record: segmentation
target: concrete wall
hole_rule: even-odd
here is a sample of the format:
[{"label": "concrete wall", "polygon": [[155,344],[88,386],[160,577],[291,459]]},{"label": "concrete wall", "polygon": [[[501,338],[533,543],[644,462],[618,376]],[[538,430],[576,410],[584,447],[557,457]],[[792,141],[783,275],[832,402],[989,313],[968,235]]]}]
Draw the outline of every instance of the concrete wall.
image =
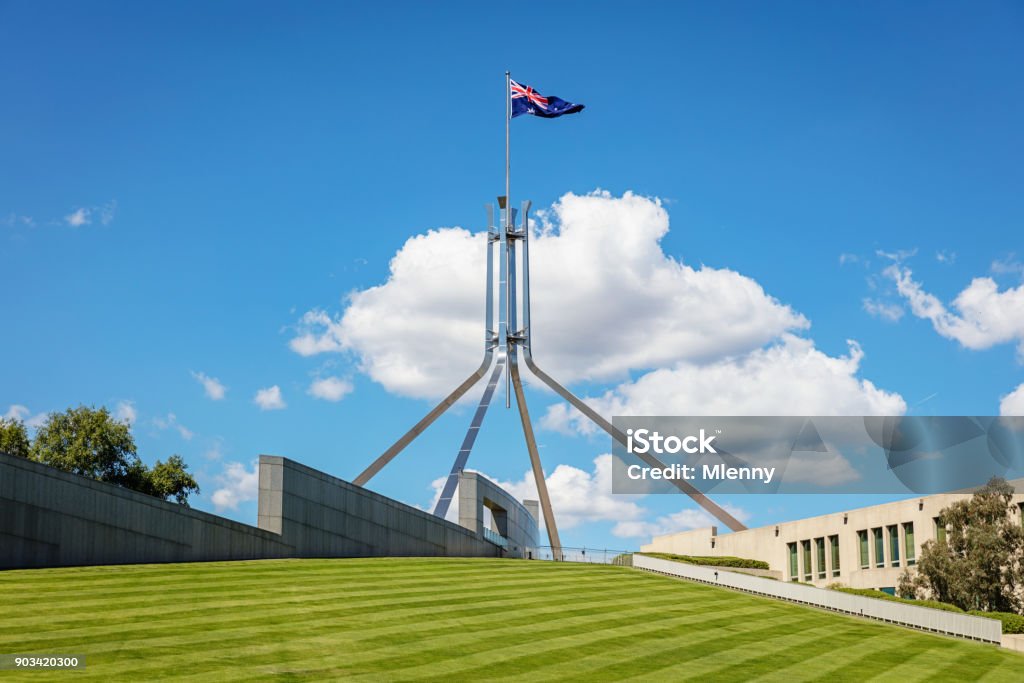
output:
[{"label": "concrete wall", "polygon": [[[655,537],[652,542],[641,546],[641,551],[707,556],[735,556],[768,562],[771,569],[780,572],[784,580],[796,580],[822,586],[837,582],[856,588],[895,588],[901,573],[919,560],[923,543],[936,537],[937,530],[935,521],[942,509],[956,501],[971,497],[969,493],[951,493],[927,496],[719,535],[716,526]],[[868,567],[862,567],[858,531],[868,531]],[[831,536],[839,537],[839,567],[833,566],[829,542]],[[798,566],[796,576],[790,571],[789,546],[792,542],[797,544]],[[883,551],[880,557],[876,554],[872,531],[881,528],[883,537]],[[819,566],[815,543],[817,539],[824,539],[826,551],[825,563]],[[891,526],[896,526],[898,557],[893,557],[890,541]],[[913,524],[913,554],[908,553],[906,524]],[[805,540],[811,543],[811,563],[805,565],[802,544]],[[1024,493],[1015,495],[1015,504],[1024,503]],[[1019,492],[1021,482],[1013,481]]]},{"label": "concrete wall", "polygon": [[258,523],[261,529],[278,533],[293,546],[297,557],[434,556],[501,556],[500,548],[474,532],[413,507],[281,457],[260,456]]},{"label": "concrete wall", "polygon": [[[502,556],[502,549],[475,532],[389,498],[280,457],[260,456],[258,528],[19,458],[0,454],[0,569],[59,566],[257,559],[292,557],[433,556]],[[517,543],[527,538],[515,521]],[[508,505],[519,521],[518,507]]]},{"label": "concrete wall", "polygon": [[929,631],[997,644],[1002,640],[1001,623],[997,620],[854,595],[796,583],[783,582],[700,566],[670,561],[634,554],[633,567],[640,569],[804,604],[844,613],[861,616]]},{"label": "concrete wall", "polygon": [[95,481],[23,459],[0,454],[0,569],[56,566],[250,559],[294,556],[294,548],[278,535],[260,529],[112,485]]},{"label": "concrete wall", "polygon": [[501,535],[507,542],[505,557],[526,558],[536,557],[539,534],[538,520],[527,505],[536,510],[538,506],[537,501],[525,501],[521,503],[493,482],[476,472],[461,472],[459,479],[459,524],[479,536],[484,534],[483,507],[491,511],[491,530]]}]

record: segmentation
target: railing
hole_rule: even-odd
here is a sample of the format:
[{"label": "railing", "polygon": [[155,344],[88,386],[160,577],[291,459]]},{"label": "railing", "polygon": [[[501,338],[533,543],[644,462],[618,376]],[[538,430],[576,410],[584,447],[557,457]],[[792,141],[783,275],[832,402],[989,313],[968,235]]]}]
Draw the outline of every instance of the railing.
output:
[{"label": "railing", "polygon": [[934,632],[997,644],[1001,642],[1001,623],[996,620],[850,594],[797,583],[779,581],[727,571],[718,568],[693,565],[636,554],[633,564],[635,568],[817,607],[833,611],[856,615]]},{"label": "railing", "polygon": [[484,539],[494,544],[506,549],[508,548],[508,540],[500,534],[484,526],[483,533]]},{"label": "railing", "polygon": [[632,551],[601,549],[582,547],[561,547],[557,558],[550,546],[540,546],[533,555],[533,559],[552,560],[571,562],[620,565],[631,566]]}]

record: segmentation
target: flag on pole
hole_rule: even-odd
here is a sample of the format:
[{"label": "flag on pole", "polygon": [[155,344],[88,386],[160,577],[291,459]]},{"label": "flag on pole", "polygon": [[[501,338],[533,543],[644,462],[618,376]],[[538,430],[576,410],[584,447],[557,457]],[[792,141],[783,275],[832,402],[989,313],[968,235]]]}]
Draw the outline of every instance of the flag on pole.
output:
[{"label": "flag on pole", "polygon": [[553,118],[582,111],[585,105],[571,103],[554,96],[543,96],[530,86],[524,86],[510,79],[511,99],[511,119],[524,113],[545,118]]}]

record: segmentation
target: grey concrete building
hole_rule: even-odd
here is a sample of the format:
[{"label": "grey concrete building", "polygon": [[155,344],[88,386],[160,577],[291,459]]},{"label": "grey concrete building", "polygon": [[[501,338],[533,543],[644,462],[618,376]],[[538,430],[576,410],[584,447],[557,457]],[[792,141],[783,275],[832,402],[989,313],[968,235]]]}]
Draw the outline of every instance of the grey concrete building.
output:
[{"label": "grey concrete building", "polygon": [[[0,568],[255,559],[294,557],[434,556],[529,557],[538,544],[538,521],[528,508],[479,474],[462,475],[466,478],[464,512],[458,524],[281,457],[261,456],[259,466],[258,526],[252,526],[0,453]],[[491,508],[494,528],[484,531],[482,519],[484,506]]]}]

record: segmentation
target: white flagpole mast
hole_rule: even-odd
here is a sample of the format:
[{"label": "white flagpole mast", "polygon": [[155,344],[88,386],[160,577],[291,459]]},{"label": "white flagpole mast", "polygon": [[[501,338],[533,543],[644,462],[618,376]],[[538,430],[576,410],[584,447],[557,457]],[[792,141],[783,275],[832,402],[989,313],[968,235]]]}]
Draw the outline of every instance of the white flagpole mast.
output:
[{"label": "white flagpole mast", "polygon": [[[502,250],[500,258],[504,259],[503,264],[508,262],[508,245],[507,234],[514,229],[510,196],[510,124],[512,112],[511,99],[511,86],[510,71],[506,70],[506,134],[505,138],[506,146],[505,210],[505,224],[502,228],[503,236],[501,240]],[[506,371],[506,408],[510,408],[511,399],[510,392],[510,375]],[[502,333],[506,335],[506,339],[502,339],[499,343],[507,349],[507,324]],[[505,302],[506,308],[509,304],[510,300],[506,290]],[[508,321],[508,311],[503,311],[503,319]],[[503,285],[507,291],[509,279],[507,278]]]}]

